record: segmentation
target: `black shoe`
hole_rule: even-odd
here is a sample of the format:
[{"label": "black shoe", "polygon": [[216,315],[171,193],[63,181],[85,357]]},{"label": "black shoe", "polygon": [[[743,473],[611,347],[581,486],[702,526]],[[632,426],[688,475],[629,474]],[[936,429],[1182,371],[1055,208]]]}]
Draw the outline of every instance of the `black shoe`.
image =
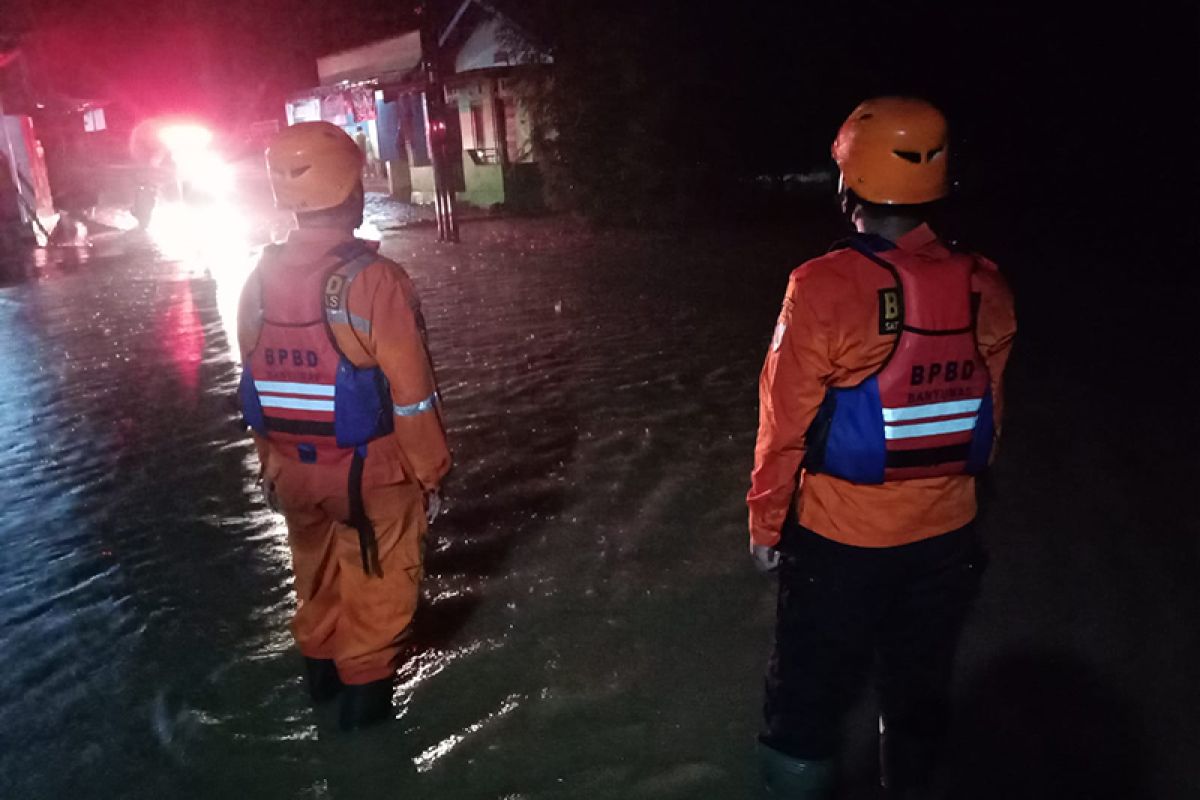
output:
[{"label": "black shoe", "polygon": [[319,704],[331,700],[344,688],[339,676],[333,659],[316,659],[304,657],[306,681],[311,699],[315,703]]},{"label": "black shoe", "polygon": [[803,760],[790,757],[765,745],[759,744],[759,760],[764,786],[768,795],[786,800],[828,800],[833,796],[834,784],[834,763],[832,759],[816,760]]},{"label": "black shoe", "polygon": [[391,677],[361,685],[346,685],[342,694],[339,723],[342,730],[347,731],[383,722],[391,718],[392,710],[393,679]]}]

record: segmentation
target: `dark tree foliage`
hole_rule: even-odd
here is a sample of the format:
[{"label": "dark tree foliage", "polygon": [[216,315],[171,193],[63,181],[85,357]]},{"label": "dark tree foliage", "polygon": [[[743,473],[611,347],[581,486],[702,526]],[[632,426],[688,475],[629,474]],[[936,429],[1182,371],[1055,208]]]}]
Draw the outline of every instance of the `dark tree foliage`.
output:
[{"label": "dark tree foliage", "polygon": [[514,13],[554,57],[552,78],[537,85],[540,146],[552,203],[607,221],[654,223],[732,213],[753,205],[759,179],[829,167],[829,145],[839,122],[861,97],[903,91],[952,102],[954,86],[944,76],[961,72],[960,65],[939,74],[929,68],[934,61],[956,63],[958,53],[936,42],[942,28],[915,25],[921,8],[842,4],[814,5],[753,0],[740,4],[693,3],[686,0],[542,0],[513,4]]},{"label": "dark tree foliage", "polygon": [[538,143],[551,204],[606,222],[663,223],[712,208],[729,187],[748,174],[755,145],[738,69],[726,58],[734,52],[718,34],[720,13],[678,0],[650,3],[588,0],[523,4],[528,26],[555,60],[550,76],[534,88]]},{"label": "dark tree foliage", "polygon": [[[553,79],[540,87],[542,151],[553,201],[601,219],[646,222],[731,213],[752,203],[754,178],[829,167],[829,146],[840,121],[865,96],[895,93],[922,95],[943,106],[950,114],[957,172],[966,193],[998,206],[1054,206],[1075,197],[1112,205],[1124,201],[1140,167],[1116,156],[1114,145],[1127,156],[1166,137],[1184,143],[1195,128],[1195,14],[1181,27],[1167,11],[1149,6],[1114,15],[1100,8],[1028,2],[957,3],[928,0],[900,3],[881,0],[814,3],[791,0],[753,0],[721,4],[676,0],[513,0],[504,6],[554,55]],[[1188,108],[1173,102],[1181,82],[1188,84]]]}]

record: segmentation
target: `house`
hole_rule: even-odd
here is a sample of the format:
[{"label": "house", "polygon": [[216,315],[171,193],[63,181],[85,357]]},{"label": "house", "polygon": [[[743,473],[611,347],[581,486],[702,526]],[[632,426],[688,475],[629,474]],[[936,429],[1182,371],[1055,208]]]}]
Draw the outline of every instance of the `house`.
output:
[{"label": "house", "polygon": [[[454,154],[446,177],[459,200],[476,206],[535,205],[540,201],[540,180],[533,134],[533,110],[523,89],[525,81],[545,73],[551,60],[529,46],[518,25],[483,0],[464,0],[446,23],[424,41],[432,45],[444,95],[447,150]],[[427,114],[429,103],[422,32],[412,31],[322,57],[317,63],[320,86],[294,95],[286,105],[288,123],[320,119],[339,125],[358,142],[368,160],[364,179],[369,189],[384,190],[413,203],[432,203],[435,196]]]}]

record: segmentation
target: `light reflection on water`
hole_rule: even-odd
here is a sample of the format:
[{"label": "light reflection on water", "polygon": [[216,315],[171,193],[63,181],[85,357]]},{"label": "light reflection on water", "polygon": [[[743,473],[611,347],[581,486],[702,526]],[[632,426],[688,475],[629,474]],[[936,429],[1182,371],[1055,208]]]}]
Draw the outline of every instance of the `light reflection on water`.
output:
[{"label": "light reflection on water", "polygon": [[[251,452],[228,398],[235,379],[215,281],[190,264],[157,260],[141,233],[102,238],[91,248],[35,250],[30,276],[41,279],[0,290],[0,419],[7,440],[0,471],[9,499],[0,511],[0,661],[9,689],[0,692],[0,714],[21,748],[0,747],[0,797],[129,796],[124,786],[136,777],[149,797],[168,776],[147,774],[146,765],[111,766],[97,782],[87,778],[88,766],[106,763],[138,742],[180,757],[229,716],[203,700],[234,661],[261,648],[286,662],[291,647],[285,624],[291,612],[286,533],[278,519],[257,507]],[[236,263],[217,268],[221,290],[236,297]],[[266,601],[268,613],[251,619],[246,613]],[[45,764],[74,764],[80,769],[45,770]],[[264,643],[254,629],[271,632]]]},{"label": "light reflection on water", "polygon": [[162,257],[175,262],[191,277],[207,277],[214,281],[216,288],[216,306],[224,327],[225,339],[234,358],[239,358],[236,343],[236,315],[240,293],[257,260],[262,245],[253,241],[251,215],[233,200],[213,200],[204,204],[161,203],[156,207],[148,232]]},{"label": "light reflection on water", "polygon": [[[260,501],[253,450],[237,419],[234,332],[237,298],[261,237],[201,246],[198,257],[169,262],[139,233],[96,247],[84,268],[0,290],[0,419],[11,441],[0,471],[13,499],[0,513],[8,548],[0,551],[0,669],[16,677],[22,693],[0,693],[0,714],[20,747],[0,750],[0,797],[180,797],[630,797],[633,782],[725,750],[731,717],[747,742],[753,735],[757,680],[715,691],[687,657],[717,626],[740,632],[721,674],[756,676],[770,607],[740,587],[744,573],[712,544],[742,522],[736,505],[750,443],[727,432],[751,429],[759,347],[757,326],[738,328],[719,308],[728,286],[700,286],[684,303],[661,268],[671,254],[651,251],[635,261],[599,240],[549,227],[531,239],[486,224],[459,248],[435,245],[428,227],[388,239],[383,251],[405,264],[422,295],[458,465],[429,545],[427,599],[412,633],[416,655],[400,670],[397,723],[352,739],[338,735],[331,710],[309,708],[287,624],[293,606],[285,526]],[[712,797],[739,783],[739,756],[706,779]],[[678,464],[717,464],[680,476]]]},{"label": "light reflection on water", "polygon": [[510,695],[496,710],[484,718],[469,725],[460,732],[450,736],[422,752],[412,760],[418,772],[427,772],[433,768],[438,760],[446,756],[465,740],[469,737],[480,732],[487,726],[516,710],[520,705],[523,697],[519,695]]}]

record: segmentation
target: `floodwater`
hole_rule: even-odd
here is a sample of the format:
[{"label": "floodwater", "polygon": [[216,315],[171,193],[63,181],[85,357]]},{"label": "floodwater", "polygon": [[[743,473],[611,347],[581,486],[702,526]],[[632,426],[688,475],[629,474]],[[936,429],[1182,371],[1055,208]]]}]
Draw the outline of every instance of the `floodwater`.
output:
[{"label": "floodwater", "polygon": [[[247,264],[237,247],[204,263],[152,248],[135,234],[111,236],[85,259],[57,255],[0,289],[0,423],[5,501],[0,513],[0,798],[488,798],[496,800],[754,797],[753,751],[774,603],[772,580],[755,574],[745,553],[744,506],[756,419],[756,379],[790,267],[821,250],[832,233],[824,221],[770,235],[594,233],[560,220],[469,222],[459,246],[437,244],[428,226],[388,233],[382,251],[405,264],[423,297],[457,467],[446,487],[447,509],[431,533],[425,601],[415,626],[420,651],[401,671],[396,723],[351,735],[338,732],[330,711],[309,706],[287,627],[292,604],[285,530],[259,498],[251,443],[238,422],[229,314]],[[1154,473],[1167,463],[1177,483],[1194,484],[1194,459],[1178,443],[1184,401],[1161,397],[1147,414],[1142,390],[1104,380],[1101,357],[1069,358],[1088,333],[1054,311],[1063,288],[1050,286],[1021,307],[1024,346],[1013,363],[1007,440],[990,487],[983,529],[993,555],[983,594],[964,641],[953,762],[946,778],[953,797],[1195,797],[1200,791],[1196,767],[1198,541],[1194,509]],[[871,715],[864,704],[847,733],[845,797],[873,797]],[[1038,285],[1027,268],[1017,288]]]}]

